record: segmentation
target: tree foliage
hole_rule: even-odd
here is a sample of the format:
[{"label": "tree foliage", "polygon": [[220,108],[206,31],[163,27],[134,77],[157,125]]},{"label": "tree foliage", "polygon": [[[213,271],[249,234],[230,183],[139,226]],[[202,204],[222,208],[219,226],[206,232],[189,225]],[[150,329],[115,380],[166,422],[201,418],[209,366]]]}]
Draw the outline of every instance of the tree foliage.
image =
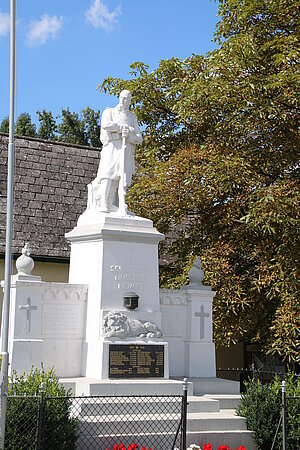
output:
[{"label": "tree foliage", "polygon": [[15,132],[17,135],[24,136],[36,137],[36,126],[31,120],[31,116],[27,113],[21,113],[18,118],[16,122],[15,128]]},{"label": "tree foliage", "polygon": [[[18,118],[15,125],[15,131],[17,135],[35,137],[45,140],[56,140],[72,144],[84,145],[99,148],[103,147],[100,138],[100,110],[96,111],[89,107],[81,110],[81,113],[72,112],[67,108],[62,110],[60,116],[54,117],[51,111],[42,110],[37,112],[39,124],[38,131],[35,124],[32,123],[31,116],[27,113],[22,113]],[[9,133],[9,118],[5,117],[2,121],[0,127],[0,132]]]},{"label": "tree foliage", "polygon": [[48,112],[44,109],[41,111],[43,112],[37,111],[38,119],[40,125],[38,130],[37,137],[44,140],[56,140],[57,126],[55,119],[50,111]]},{"label": "tree foliage", "polygon": [[300,309],[297,294],[297,244],[299,240],[299,202],[297,173],[299,169],[299,69],[299,45],[296,31],[299,27],[299,3],[295,0],[221,0],[219,7],[220,20],[214,36],[219,48],[204,56],[195,54],[184,60],[176,58],[160,62],[157,69],[150,71],[148,66],[140,62],[131,65],[130,80],[107,78],[98,89],[115,95],[125,88],[130,89],[134,98],[133,106],[140,122],[144,127],[144,142],[137,152],[139,171],[129,199],[132,208],[137,213],[151,218],[159,230],[171,236],[160,248],[161,259],[168,263],[161,268],[161,280],[164,286],[175,287],[187,282],[187,273],[196,256],[200,254],[207,281],[218,292],[214,305],[214,327],[216,343],[228,345],[241,340],[260,343],[268,352],[278,352],[284,359],[299,361],[299,349]]},{"label": "tree foliage", "polygon": [[72,144],[76,144],[87,145],[87,140],[86,136],[84,132],[84,123],[80,119],[78,113],[70,112],[69,108],[65,109],[63,107],[61,115],[61,121],[58,127],[59,135],[59,140],[65,142],[71,143]]},{"label": "tree foliage", "polygon": [[0,127],[0,131],[4,133],[9,133],[9,118],[7,115],[2,121]]},{"label": "tree foliage", "polygon": [[96,111],[89,107],[85,108],[87,109],[82,109],[81,114],[81,119],[84,124],[84,130],[87,140],[88,144],[93,147],[97,147],[101,148],[102,144],[100,140],[100,123],[101,119],[99,110]]},{"label": "tree foliage", "polygon": [[81,114],[75,113],[71,113],[69,109],[62,109],[61,120],[58,126],[59,140],[65,142],[82,145],[90,145],[94,147],[102,147],[102,144],[100,140],[100,111],[94,111],[92,108],[88,107],[86,109],[82,109]]}]

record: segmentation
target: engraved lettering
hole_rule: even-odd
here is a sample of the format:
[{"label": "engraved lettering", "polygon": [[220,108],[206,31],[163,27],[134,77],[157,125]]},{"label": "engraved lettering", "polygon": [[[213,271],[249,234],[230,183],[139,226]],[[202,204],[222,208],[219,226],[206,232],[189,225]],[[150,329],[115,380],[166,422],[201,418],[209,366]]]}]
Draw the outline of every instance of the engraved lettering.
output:
[{"label": "engraved lettering", "polygon": [[54,335],[80,335],[82,332],[82,313],[80,304],[69,304],[65,305],[53,304],[43,304],[42,321],[42,329],[43,335]]}]

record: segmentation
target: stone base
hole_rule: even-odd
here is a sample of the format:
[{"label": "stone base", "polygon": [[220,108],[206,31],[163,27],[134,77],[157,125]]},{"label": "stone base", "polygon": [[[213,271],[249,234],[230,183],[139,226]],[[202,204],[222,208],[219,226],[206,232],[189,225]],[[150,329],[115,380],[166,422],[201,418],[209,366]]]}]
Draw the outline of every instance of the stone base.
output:
[{"label": "stone base", "polygon": [[189,342],[185,344],[185,348],[186,364],[187,376],[188,378],[193,377],[216,377],[215,350],[215,346],[213,343]]},{"label": "stone base", "polygon": [[15,340],[11,341],[9,347],[9,352],[11,360],[9,367],[9,375],[13,369],[20,375],[24,373],[28,374],[32,368],[40,368],[43,360],[43,351],[44,343],[43,339],[36,339],[34,340],[24,339]]}]

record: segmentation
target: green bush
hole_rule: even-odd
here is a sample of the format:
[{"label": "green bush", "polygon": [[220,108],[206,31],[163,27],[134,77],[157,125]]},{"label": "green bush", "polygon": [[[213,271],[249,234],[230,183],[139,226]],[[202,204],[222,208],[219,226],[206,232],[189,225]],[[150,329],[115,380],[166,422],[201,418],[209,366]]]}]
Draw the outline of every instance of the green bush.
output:
[{"label": "green bush", "polygon": [[34,450],[36,447],[38,414],[40,407],[41,383],[44,382],[45,386],[43,408],[43,431],[42,436],[43,450],[74,450],[76,441],[77,420],[70,416],[72,402],[70,396],[70,392],[66,391],[64,387],[60,386],[52,368],[47,374],[42,367],[41,369],[32,370],[28,376],[19,376],[14,371],[10,379],[9,394],[7,406],[5,445],[5,450],[15,449]]},{"label": "green bush", "polygon": [[[272,383],[263,386],[259,381],[255,380],[250,381],[247,385],[246,391],[242,396],[240,403],[237,409],[237,414],[246,418],[248,429],[254,431],[255,439],[260,450],[270,450],[281,415],[281,403],[282,399],[281,388],[281,382],[277,376]],[[298,376],[298,381],[291,373],[286,376],[287,388],[287,405],[287,446],[288,450],[293,450],[300,447],[300,397],[300,380]],[[278,450],[282,448],[282,428],[281,426],[274,449]]]}]

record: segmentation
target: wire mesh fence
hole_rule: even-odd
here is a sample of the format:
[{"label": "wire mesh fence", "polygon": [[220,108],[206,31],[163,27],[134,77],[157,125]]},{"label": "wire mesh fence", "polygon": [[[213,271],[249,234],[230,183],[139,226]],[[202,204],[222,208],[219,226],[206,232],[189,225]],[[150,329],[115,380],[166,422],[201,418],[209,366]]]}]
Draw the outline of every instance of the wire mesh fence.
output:
[{"label": "wire mesh fence", "polygon": [[7,402],[6,427],[5,438],[5,450],[34,450],[37,448],[38,432],[38,424],[40,408],[40,397],[22,397],[17,396],[13,397],[8,397]]},{"label": "wire mesh fence", "polygon": [[184,436],[184,417],[186,409],[186,399],[185,395],[163,396],[158,396],[64,397],[9,397],[5,443],[5,449],[10,450],[88,450],[113,450],[114,446],[122,444],[127,448],[133,443],[138,445],[140,449],[143,447],[154,450],[161,449],[167,450],[182,449],[185,441]]}]

